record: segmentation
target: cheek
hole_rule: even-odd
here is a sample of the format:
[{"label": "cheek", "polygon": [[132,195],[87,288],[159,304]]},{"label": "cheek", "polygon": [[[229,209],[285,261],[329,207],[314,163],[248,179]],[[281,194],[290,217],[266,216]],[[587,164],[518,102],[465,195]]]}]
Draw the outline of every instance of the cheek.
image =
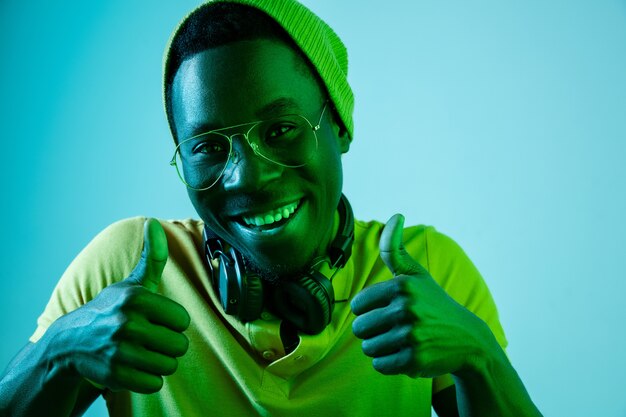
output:
[{"label": "cheek", "polygon": [[196,191],[188,189],[188,195],[191,202],[200,218],[213,230],[216,232],[220,229],[213,213],[219,213],[219,210],[211,204],[215,203],[218,199],[212,198],[211,193],[207,191]]},{"label": "cheek", "polygon": [[332,161],[332,165],[329,164],[327,167],[328,169],[328,180],[334,189],[338,189],[341,190],[343,183],[343,173],[341,160],[338,155],[334,161]]},{"label": "cheek", "polygon": [[337,143],[333,142],[329,147],[328,151],[322,156],[321,167],[328,182],[334,186],[341,188],[343,177],[342,154]]}]

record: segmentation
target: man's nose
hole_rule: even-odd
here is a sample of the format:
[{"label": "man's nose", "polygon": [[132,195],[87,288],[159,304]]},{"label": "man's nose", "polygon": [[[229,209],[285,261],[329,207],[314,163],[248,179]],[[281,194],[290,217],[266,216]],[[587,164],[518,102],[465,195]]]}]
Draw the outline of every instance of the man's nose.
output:
[{"label": "man's nose", "polygon": [[257,190],[267,183],[279,178],[282,174],[284,167],[270,161],[255,153],[248,141],[242,134],[231,138],[232,142],[232,147],[230,159],[223,174],[223,185],[225,190],[252,191]]}]

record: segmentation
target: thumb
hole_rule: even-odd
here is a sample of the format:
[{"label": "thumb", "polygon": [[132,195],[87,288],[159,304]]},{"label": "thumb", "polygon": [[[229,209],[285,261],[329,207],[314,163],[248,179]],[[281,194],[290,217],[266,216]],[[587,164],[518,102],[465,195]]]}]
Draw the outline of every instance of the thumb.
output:
[{"label": "thumb", "polygon": [[381,235],[379,243],[380,256],[387,267],[394,275],[421,275],[427,272],[422,267],[416,260],[415,261],[405,249],[402,242],[404,222],[404,216],[401,214],[395,214],[386,223]]},{"label": "thumb", "polygon": [[127,280],[136,285],[140,285],[152,292],[157,292],[162,273],[168,258],[168,252],[167,239],[164,231],[160,223],[156,219],[150,218],[144,222],[144,244],[140,260],[130,276]]}]

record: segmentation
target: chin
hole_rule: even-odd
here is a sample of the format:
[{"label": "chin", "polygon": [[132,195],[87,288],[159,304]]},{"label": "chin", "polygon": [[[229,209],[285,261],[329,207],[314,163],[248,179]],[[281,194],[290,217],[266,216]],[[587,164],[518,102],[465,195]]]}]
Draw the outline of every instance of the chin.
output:
[{"label": "chin", "polygon": [[263,258],[253,257],[244,254],[243,256],[247,271],[255,274],[265,281],[272,283],[277,283],[281,281],[289,281],[298,278],[308,271],[313,259],[305,259],[299,260],[292,257],[288,259]]},{"label": "chin", "polygon": [[289,281],[301,276],[306,268],[283,264],[275,262],[267,265],[266,267],[262,267],[248,259],[244,257],[244,259],[248,273],[258,275],[263,280],[272,284],[276,284],[282,281]]}]

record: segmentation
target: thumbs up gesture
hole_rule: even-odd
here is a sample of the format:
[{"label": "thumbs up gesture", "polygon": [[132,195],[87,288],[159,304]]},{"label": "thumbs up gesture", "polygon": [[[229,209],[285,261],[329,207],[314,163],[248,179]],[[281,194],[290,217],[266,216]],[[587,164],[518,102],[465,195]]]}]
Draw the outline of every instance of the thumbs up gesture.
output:
[{"label": "thumbs up gesture", "polygon": [[353,333],[362,340],[362,349],[366,355],[373,358],[373,367],[382,374],[405,374],[412,377],[434,377],[449,373],[456,373],[476,368],[495,339],[487,325],[475,315],[452,299],[433,279],[427,270],[409,255],[402,244],[404,217],[397,213],[386,223],[381,236],[379,246],[381,258],[394,277],[390,280],[372,285],[356,295],[351,303],[352,312],[357,316],[353,323]]},{"label": "thumbs up gesture", "polygon": [[172,375],[178,367],[177,359],[187,351],[189,341],[182,332],[189,326],[190,318],[186,310],[179,304],[157,293],[163,270],[168,259],[168,250],[166,236],[159,222],[150,218],[144,225],[144,245],[140,260],[128,278],[104,289],[98,296],[78,309],[62,317],[50,328],[61,341],[60,345],[69,347],[58,355],[66,356],[78,373],[96,385],[116,391],[127,390],[142,393],[152,393],[161,390],[164,375]]},{"label": "thumbs up gesture", "polygon": [[140,260],[130,276],[125,280],[127,284],[142,286],[152,292],[156,293],[161,280],[162,273],[168,258],[168,249],[166,236],[159,222],[153,219],[147,219],[144,225],[144,245]]}]

